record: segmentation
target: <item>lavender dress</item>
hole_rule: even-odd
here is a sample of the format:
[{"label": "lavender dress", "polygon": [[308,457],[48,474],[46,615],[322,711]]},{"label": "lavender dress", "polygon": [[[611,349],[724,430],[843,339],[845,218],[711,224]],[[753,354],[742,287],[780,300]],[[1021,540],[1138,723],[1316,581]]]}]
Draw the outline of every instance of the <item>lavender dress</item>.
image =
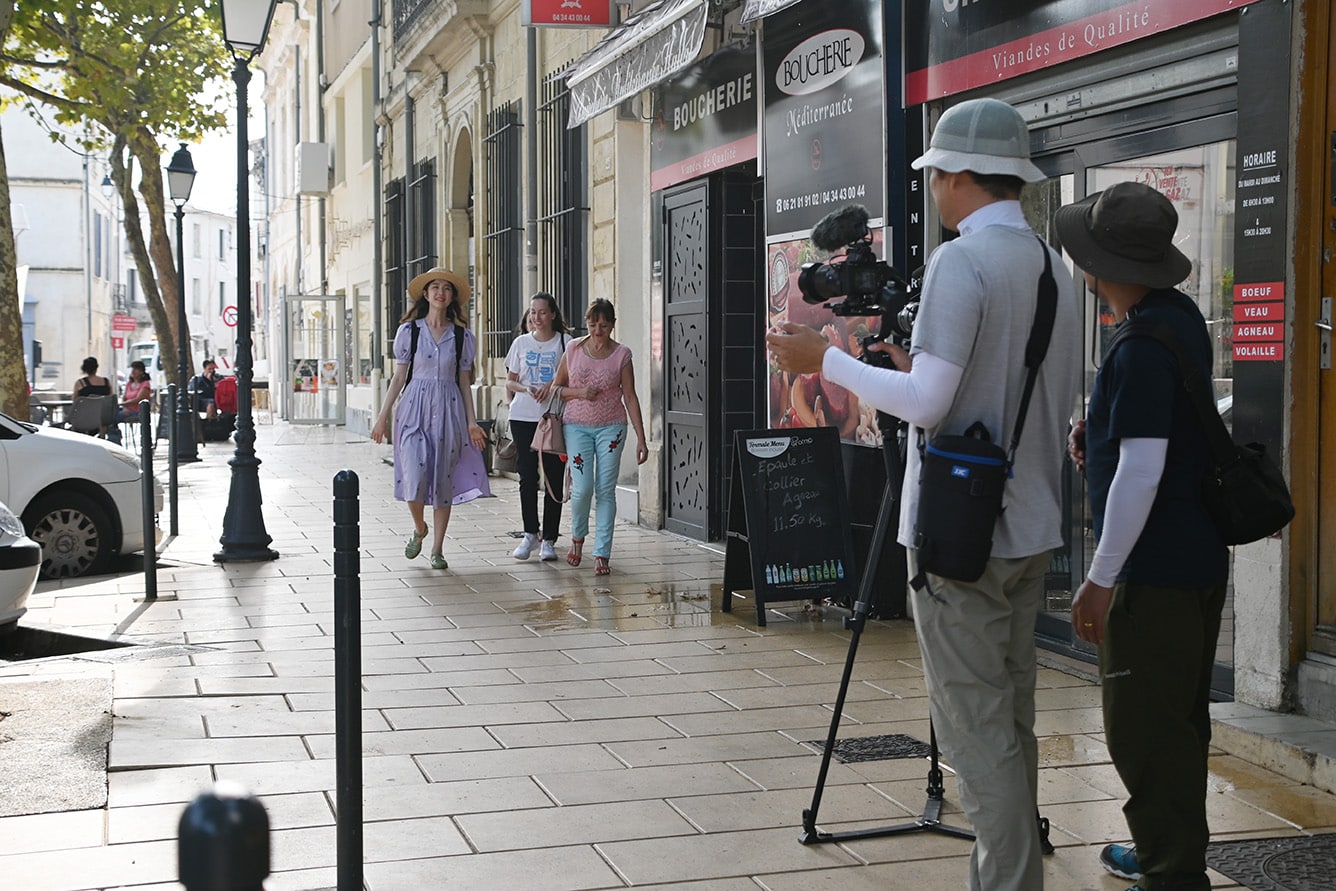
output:
[{"label": "lavender dress", "polygon": [[[397,364],[406,365],[414,359],[412,380],[406,384],[395,410],[393,435],[395,486],[394,493],[396,500],[421,502],[434,509],[460,503],[491,494],[482,455],[470,442],[464,405],[456,374],[454,325],[448,327],[439,340],[433,338],[424,320],[402,324],[396,333],[393,349]],[[473,334],[464,328],[461,370],[472,370],[477,344]],[[410,357],[411,325],[421,326],[416,357]]]}]

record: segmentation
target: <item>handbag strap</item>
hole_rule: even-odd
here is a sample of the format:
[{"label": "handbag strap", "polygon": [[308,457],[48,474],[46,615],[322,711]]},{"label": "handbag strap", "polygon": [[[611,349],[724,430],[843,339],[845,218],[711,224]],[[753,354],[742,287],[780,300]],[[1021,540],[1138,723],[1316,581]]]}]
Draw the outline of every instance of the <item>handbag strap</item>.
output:
[{"label": "handbag strap", "polygon": [[1171,326],[1165,321],[1149,321],[1136,316],[1124,321],[1105,350],[1106,359],[1124,341],[1133,337],[1146,337],[1156,340],[1172,352],[1179,368],[1182,384],[1199,419],[1216,467],[1226,466],[1237,460],[1237,452],[1231,436],[1208,393],[1214,391],[1198,367],[1187,354]]}]

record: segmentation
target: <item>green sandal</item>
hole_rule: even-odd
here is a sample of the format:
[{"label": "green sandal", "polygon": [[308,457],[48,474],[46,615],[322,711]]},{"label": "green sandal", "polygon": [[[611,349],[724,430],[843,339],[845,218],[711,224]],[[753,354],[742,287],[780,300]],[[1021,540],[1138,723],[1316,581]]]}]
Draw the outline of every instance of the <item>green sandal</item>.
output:
[{"label": "green sandal", "polygon": [[415,530],[404,549],[405,557],[410,560],[415,558],[421,553],[422,543],[427,532],[426,528],[420,532]]},{"label": "green sandal", "polygon": [[443,555],[439,553],[433,553],[430,557],[430,563],[432,568],[438,570],[444,570],[448,568],[448,564]]}]

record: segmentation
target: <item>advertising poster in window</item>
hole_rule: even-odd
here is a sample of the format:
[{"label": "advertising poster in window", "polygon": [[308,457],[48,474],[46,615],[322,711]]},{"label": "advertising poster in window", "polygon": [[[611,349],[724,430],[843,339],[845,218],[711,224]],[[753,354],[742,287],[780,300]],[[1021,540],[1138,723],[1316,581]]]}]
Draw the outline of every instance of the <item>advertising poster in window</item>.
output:
[{"label": "advertising poster in window", "polygon": [[[812,304],[803,299],[799,284],[802,263],[844,259],[816,248],[808,238],[767,244],[767,274],[768,316],[771,328],[787,321],[810,326],[822,332],[832,344],[856,357],[862,356],[865,341],[879,332],[880,320],[877,316],[855,317],[836,316],[821,303]],[[881,436],[876,423],[875,410],[851,392],[825,379],[820,374],[800,375],[779,371],[771,362],[768,366],[769,394],[769,428],[832,426],[838,430],[841,440],[869,446],[881,446]],[[873,242],[874,253],[880,255],[882,246],[881,232],[877,230]]]}]

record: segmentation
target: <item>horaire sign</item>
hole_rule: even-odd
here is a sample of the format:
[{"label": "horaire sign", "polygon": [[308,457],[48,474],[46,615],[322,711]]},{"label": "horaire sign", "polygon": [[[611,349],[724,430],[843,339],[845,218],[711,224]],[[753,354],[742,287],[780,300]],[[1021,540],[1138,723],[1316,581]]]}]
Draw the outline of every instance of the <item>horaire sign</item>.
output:
[{"label": "horaire sign", "polygon": [[589,28],[608,28],[615,25],[614,0],[523,0],[521,23],[526,26]]}]

